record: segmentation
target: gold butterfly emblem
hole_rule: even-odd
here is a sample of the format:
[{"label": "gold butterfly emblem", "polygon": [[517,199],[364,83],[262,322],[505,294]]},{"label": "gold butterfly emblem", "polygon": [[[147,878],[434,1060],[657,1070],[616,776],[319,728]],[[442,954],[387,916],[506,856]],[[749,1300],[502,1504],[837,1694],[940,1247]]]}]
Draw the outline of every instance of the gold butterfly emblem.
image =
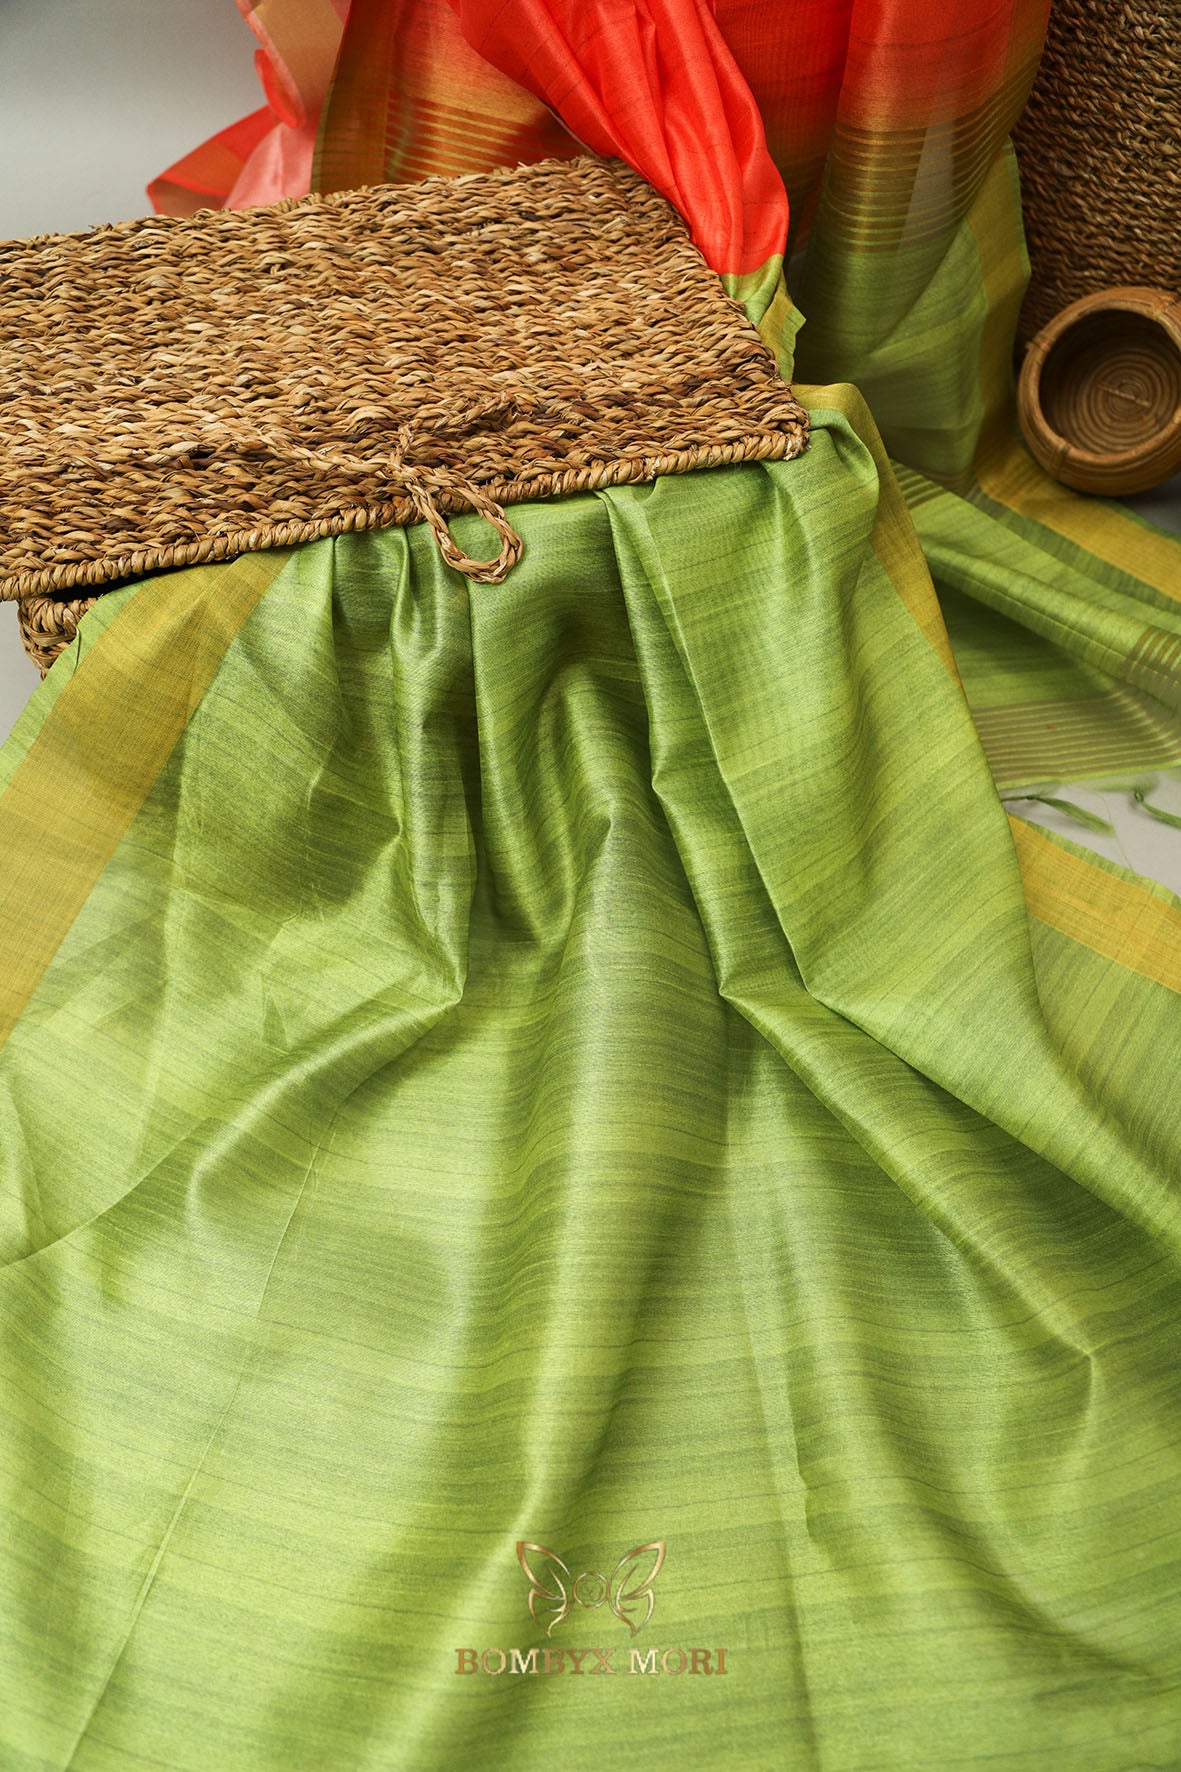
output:
[{"label": "gold butterfly emblem", "polygon": [[[530,1584],[528,1607],[535,1621],[543,1624],[548,1617],[547,1637],[568,1614],[573,1603],[592,1610],[606,1602],[614,1615],[627,1625],[633,1636],[651,1619],[655,1603],[652,1586],[665,1558],[666,1541],[654,1541],[634,1547],[619,1560],[609,1580],[596,1571],[586,1571],[573,1579],[566,1563],[547,1547],[528,1541],[518,1541],[516,1548],[519,1561]],[[645,1608],[638,1624],[634,1618],[641,1607]],[[647,1567],[650,1555],[656,1559]]]}]

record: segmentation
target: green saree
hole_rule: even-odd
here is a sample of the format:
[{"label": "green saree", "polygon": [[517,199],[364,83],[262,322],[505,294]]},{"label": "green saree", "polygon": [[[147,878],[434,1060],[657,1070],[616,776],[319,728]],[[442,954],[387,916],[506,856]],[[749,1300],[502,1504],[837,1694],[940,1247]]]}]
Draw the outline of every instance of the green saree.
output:
[{"label": "green saree", "polygon": [[[1118,1768],[1173,1765],[1178,1747],[1178,1175],[1181,1117],[1161,1056],[1180,1035],[1181,909],[1173,897],[1006,819],[947,651],[883,566],[906,542],[855,417],[810,399],[814,441],[805,457],[518,508],[526,559],[503,586],[465,584],[441,565],[425,529],[354,535],[153,580],[104,597],[0,754],[5,871],[0,1119],[5,1219],[0,1763],[16,1772],[340,1768],[567,1767]],[[532,1610],[518,1543],[606,1574],[632,1546],[664,1544],[652,1605]]]},{"label": "green saree", "polygon": [[[354,534],[147,579],[101,596],[0,751],[0,1757],[2,1772],[716,1772],[1138,1772],[1181,1765],[1181,1099],[1181,900],[1006,811],[999,793],[1162,768],[1181,759],[1179,545],[1127,512],[1062,493],[1032,463],[1012,432],[1011,340],[1027,269],[1009,128],[1033,77],[1045,8],[1031,3],[655,1],[600,10],[619,31],[692,14],[715,86],[737,105],[735,162],[766,152],[716,37],[749,76],[794,209],[791,237],[716,264],[791,372],[813,423],[805,455],[512,508],[526,551],[503,585],[469,583],[443,565],[424,527]],[[325,188],[569,150],[554,16],[576,36],[592,5],[364,0],[342,7],[246,5],[288,77],[267,88]],[[715,165],[693,130],[623,104],[621,132],[711,194]],[[590,32],[580,125],[622,63]],[[226,152],[188,172],[177,205],[227,191]],[[457,517],[460,546],[487,553],[481,520]],[[710,225],[769,213],[702,201]]]}]

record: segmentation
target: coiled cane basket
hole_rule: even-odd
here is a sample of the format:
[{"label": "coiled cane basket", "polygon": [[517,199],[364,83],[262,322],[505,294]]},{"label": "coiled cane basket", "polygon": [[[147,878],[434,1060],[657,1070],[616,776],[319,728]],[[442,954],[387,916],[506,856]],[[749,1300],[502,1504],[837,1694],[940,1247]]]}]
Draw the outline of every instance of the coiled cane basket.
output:
[{"label": "coiled cane basket", "polygon": [[1018,322],[1018,344],[1022,347],[1064,308],[1082,297],[1120,286],[1145,286],[1181,294],[1181,0],[1052,0],[1043,55],[1029,101],[1012,134],[1020,169],[1024,223],[1032,276]]},{"label": "coiled cane basket", "polygon": [[[101,591],[145,574],[378,525],[427,522],[448,565],[470,578],[499,583],[523,551],[506,505],[751,460],[786,459],[806,448],[808,420],[753,326],[696,250],[678,213],[624,164],[585,157],[459,178],[320,195],[247,210],[158,218],[0,245],[0,598],[19,598],[25,648],[46,671]],[[447,526],[455,512],[476,512],[490,524],[490,557],[465,553]]]},{"label": "coiled cane basket", "polygon": [[1021,366],[1017,391],[1018,413],[1027,444],[1042,466],[1062,483],[1095,495],[1121,496],[1149,489],[1181,467],[1181,300],[1164,291],[1132,287],[1111,289],[1079,299],[1057,315],[1032,339]]}]

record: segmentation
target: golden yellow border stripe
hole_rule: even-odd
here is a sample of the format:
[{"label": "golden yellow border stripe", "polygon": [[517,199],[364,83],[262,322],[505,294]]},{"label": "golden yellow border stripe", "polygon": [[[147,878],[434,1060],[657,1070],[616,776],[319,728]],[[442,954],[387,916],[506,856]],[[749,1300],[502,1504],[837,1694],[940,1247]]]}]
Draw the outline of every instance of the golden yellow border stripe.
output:
[{"label": "golden yellow border stripe", "polygon": [[1009,817],[1030,914],[1096,953],[1175,991],[1181,992],[1181,908],[1162,900],[1135,882],[1110,874],[1055,844],[1036,827],[1010,813]]},{"label": "golden yellow border stripe", "polygon": [[981,489],[996,501],[1049,528],[1106,562],[1132,575],[1171,598],[1181,598],[1181,574],[1178,570],[1178,544],[1176,538],[1160,536],[1142,528],[1133,518],[1096,501],[1088,505],[1083,496],[1053,482],[1023,450],[1014,438],[1007,443],[982,451],[976,466]]},{"label": "golden yellow border stripe", "polygon": [[0,1044],[4,1043],[93,887],[143,803],[243,623],[291,555],[289,550],[244,556],[224,566],[197,568],[148,580],[91,646],[76,674],[65,684],[0,801]]}]

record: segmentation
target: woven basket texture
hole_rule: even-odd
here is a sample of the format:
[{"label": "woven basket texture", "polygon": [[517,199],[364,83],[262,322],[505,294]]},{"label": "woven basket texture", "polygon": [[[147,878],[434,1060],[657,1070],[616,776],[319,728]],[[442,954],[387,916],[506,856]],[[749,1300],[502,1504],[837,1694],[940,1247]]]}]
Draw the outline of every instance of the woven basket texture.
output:
[{"label": "woven basket texture", "polygon": [[[522,551],[503,505],[744,460],[789,458],[806,447],[807,419],[752,325],[695,249],[677,212],[623,163],[582,158],[465,177],[312,196],[260,208],[155,218],[0,246],[0,596],[50,599],[25,610],[30,649],[52,643],[53,600],[67,591],[355,529],[427,521],[449,563],[475,579],[502,580]],[[463,509],[481,512],[495,528],[500,551],[485,561],[462,553],[444,519]]]},{"label": "woven basket texture", "polygon": [[1152,288],[1114,288],[1081,298],[1052,319],[1032,340],[1020,367],[1017,393],[1018,413],[1027,444],[1047,473],[1078,490],[1106,496],[1122,496],[1152,488],[1181,467],[1181,299]]},{"label": "woven basket texture", "polygon": [[1142,285],[1181,292],[1181,0],[1052,0],[1046,43],[1036,82],[1013,136],[1019,164],[1031,280],[1019,320],[1018,341],[1023,345],[1071,301],[1113,286]]}]

